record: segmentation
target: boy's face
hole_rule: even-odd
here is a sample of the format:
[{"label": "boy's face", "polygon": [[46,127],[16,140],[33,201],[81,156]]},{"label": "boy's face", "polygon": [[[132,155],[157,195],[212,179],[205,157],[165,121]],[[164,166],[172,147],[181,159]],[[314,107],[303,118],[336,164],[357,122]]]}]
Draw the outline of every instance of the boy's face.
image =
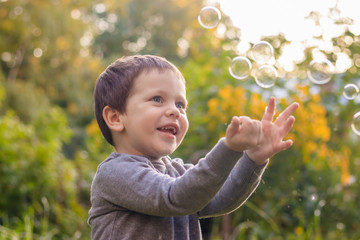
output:
[{"label": "boy's face", "polygon": [[185,110],[187,105],[185,86],[183,80],[178,78],[172,71],[168,70],[160,73],[157,69],[140,74],[136,80],[127,100],[126,111],[122,116],[124,126],[124,130],[120,133],[120,143],[117,149],[119,152],[149,157],[150,158],[158,158],[173,153],[182,141],[188,129],[188,122]]}]

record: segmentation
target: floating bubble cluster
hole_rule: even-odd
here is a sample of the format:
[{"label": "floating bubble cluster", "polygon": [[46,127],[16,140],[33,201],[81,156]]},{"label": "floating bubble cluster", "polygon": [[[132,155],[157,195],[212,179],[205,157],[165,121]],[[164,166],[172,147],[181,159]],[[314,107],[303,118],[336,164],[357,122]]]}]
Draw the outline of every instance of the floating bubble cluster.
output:
[{"label": "floating bubble cluster", "polygon": [[278,76],[277,71],[273,66],[269,65],[261,65],[256,71],[255,76],[255,80],[258,86],[265,88],[269,88],[275,85],[276,81]]},{"label": "floating bubble cluster", "polygon": [[343,95],[346,99],[350,100],[354,100],[358,95],[359,91],[359,89],[357,85],[350,83],[352,84],[349,84],[345,85],[343,91]]},{"label": "floating bubble cluster", "polygon": [[234,58],[233,59],[229,67],[229,72],[233,78],[241,80],[246,78],[249,76],[252,66],[252,65],[249,59],[245,57],[239,56]]},{"label": "floating bubble cluster", "polygon": [[[256,84],[263,88],[269,88],[275,85],[278,76],[277,71],[273,66],[267,64],[273,57],[273,48],[271,44],[265,41],[260,41],[254,45],[251,51],[252,57],[258,64],[262,64],[256,69],[254,69],[255,76],[254,76]],[[246,78],[250,75],[252,69],[252,65],[250,60],[243,56],[236,56],[232,61],[229,67],[229,72],[233,78],[242,80]]]},{"label": "floating bubble cluster", "polygon": [[[238,56],[233,58],[229,66],[229,72],[232,77],[239,80],[243,80],[247,78],[252,74],[257,85],[263,88],[270,88],[274,86],[278,77],[277,69],[272,65],[271,61],[274,61],[274,48],[268,41],[259,41],[252,46],[250,54],[251,59],[256,62],[254,70],[251,61],[245,56]],[[328,83],[332,78],[335,72],[335,66],[327,59],[323,56],[316,56],[310,63],[307,70],[308,79],[315,84],[322,85]],[[201,26],[207,29],[216,28],[221,20],[221,12],[216,7],[210,6],[204,6],[201,10],[198,16],[198,20]],[[347,100],[353,100],[357,98],[359,94],[359,87],[355,84],[351,83],[344,86],[343,95]],[[351,127],[355,134],[360,135],[360,112],[357,112],[353,117]]]},{"label": "floating bubble cluster", "polygon": [[315,83],[316,84],[325,84],[329,82],[334,72],[334,67],[333,65],[329,60],[325,59],[315,59],[310,62],[307,74],[311,82]]},{"label": "floating bubble cluster", "polygon": [[198,16],[198,20],[201,26],[207,29],[211,29],[216,27],[219,23],[221,19],[221,14],[219,10],[215,7],[211,6],[207,6],[203,8],[202,8]]}]

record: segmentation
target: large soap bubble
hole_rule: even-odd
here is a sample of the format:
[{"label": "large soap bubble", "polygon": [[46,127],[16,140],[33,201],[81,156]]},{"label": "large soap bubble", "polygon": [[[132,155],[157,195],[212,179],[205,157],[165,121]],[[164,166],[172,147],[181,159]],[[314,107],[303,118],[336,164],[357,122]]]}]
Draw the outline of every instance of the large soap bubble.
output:
[{"label": "large soap bubble", "polygon": [[275,85],[278,75],[277,71],[273,66],[269,65],[262,65],[256,70],[255,75],[255,80],[257,84],[258,85],[263,88],[269,88]]},{"label": "large soap bubble", "polygon": [[326,59],[317,59],[311,61],[307,73],[310,80],[311,81],[316,84],[325,84],[329,82],[334,72],[334,67],[332,63],[328,60]]},{"label": "large soap bubble", "polygon": [[241,80],[247,78],[250,73],[252,66],[252,65],[249,59],[245,57],[240,56],[236,56],[238,57],[233,58],[231,63],[229,67],[229,73],[235,78]]},{"label": "large soap bubble", "polygon": [[219,10],[215,7],[211,6],[207,6],[202,8],[198,16],[198,20],[201,26],[207,29],[215,28],[219,23],[221,19],[221,14]]},{"label": "large soap bubble", "polygon": [[272,45],[269,43],[265,41],[260,41],[253,45],[251,52],[252,56],[252,57],[254,60],[260,64],[265,64],[269,62],[272,59],[274,51]]}]

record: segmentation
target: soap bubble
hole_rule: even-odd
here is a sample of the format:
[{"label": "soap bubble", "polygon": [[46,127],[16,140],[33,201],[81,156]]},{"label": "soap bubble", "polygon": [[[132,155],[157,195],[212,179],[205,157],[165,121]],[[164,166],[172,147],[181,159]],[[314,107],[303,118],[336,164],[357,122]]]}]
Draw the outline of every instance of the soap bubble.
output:
[{"label": "soap bubble", "polygon": [[273,86],[274,86],[278,76],[277,71],[273,66],[269,65],[261,65],[257,70],[255,74],[255,80],[257,84],[258,85],[263,88],[269,88]]},{"label": "soap bubble", "polygon": [[213,28],[217,26],[221,19],[221,14],[219,10],[215,7],[209,6],[207,6],[202,8],[198,16],[198,20],[201,26],[207,29],[209,29]]},{"label": "soap bubble", "polygon": [[352,84],[349,84],[345,85],[343,91],[343,95],[346,99],[351,100],[355,99],[358,95],[359,91],[359,89],[357,85],[350,83]]},{"label": "soap bubble", "polygon": [[231,63],[229,67],[229,73],[235,78],[241,80],[247,78],[250,73],[252,66],[252,65],[249,59],[245,57],[240,56],[236,56],[238,57],[233,58]]},{"label": "soap bubble", "polygon": [[265,41],[260,41],[253,45],[251,52],[253,59],[260,64],[264,64],[269,62],[272,59],[274,50],[271,44]]},{"label": "soap bubble", "polygon": [[353,131],[356,135],[360,136],[360,112],[358,112],[354,114],[352,122],[351,127]]},{"label": "soap bubble", "polygon": [[307,73],[310,80],[311,81],[316,84],[323,84],[328,83],[331,79],[332,75],[334,72],[334,67],[332,63],[328,60],[326,59],[318,60],[312,60],[310,63],[309,68]]}]

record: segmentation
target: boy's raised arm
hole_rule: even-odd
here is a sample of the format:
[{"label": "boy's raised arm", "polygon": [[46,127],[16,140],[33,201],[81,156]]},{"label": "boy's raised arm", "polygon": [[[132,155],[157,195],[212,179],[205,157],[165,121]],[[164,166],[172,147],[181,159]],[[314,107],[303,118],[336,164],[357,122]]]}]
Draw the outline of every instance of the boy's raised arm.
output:
[{"label": "boy's raised arm", "polygon": [[[270,157],[279,152],[288,148],[292,145],[292,140],[288,140],[284,141],[283,139],[291,129],[295,119],[292,115],[299,105],[297,103],[293,103],[284,110],[274,122],[272,122],[275,114],[275,100],[272,96],[261,121],[261,128],[258,128],[263,132],[257,136],[259,136],[257,144],[253,147],[245,151],[246,153],[233,169],[225,183],[216,195],[203,210],[199,212],[199,216],[205,217],[221,215],[235,210],[242,205],[257,187]],[[254,166],[250,167],[252,162]]]}]

